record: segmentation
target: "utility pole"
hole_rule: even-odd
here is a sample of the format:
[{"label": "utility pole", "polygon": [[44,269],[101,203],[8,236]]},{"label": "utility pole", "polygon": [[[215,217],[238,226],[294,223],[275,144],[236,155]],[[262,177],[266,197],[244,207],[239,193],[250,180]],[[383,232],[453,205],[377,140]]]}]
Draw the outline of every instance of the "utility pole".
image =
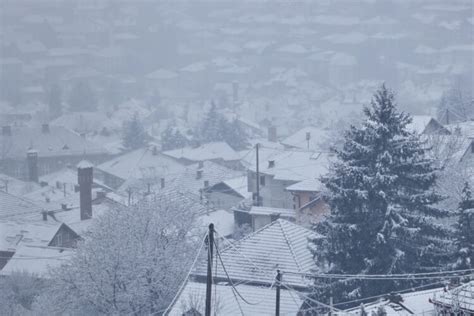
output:
[{"label": "utility pole", "polygon": [[331,284],[330,293],[329,303],[330,307],[329,316],[332,316],[333,314],[333,299],[332,282],[332,278],[329,278],[330,286]]},{"label": "utility pole", "polygon": [[256,197],[256,201],[255,205],[258,206],[260,206],[260,181],[259,162],[259,143],[257,143],[256,146],[256,192],[257,190]]},{"label": "utility pole", "polygon": [[275,315],[278,316],[280,315],[280,298],[281,282],[282,276],[280,271],[278,268],[277,272],[276,281],[276,304]]},{"label": "utility pole", "polygon": [[211,305],[212,283],[212,265],[213,257],[214,235],[214,224],[210,222],[209,226],[208,237],[208,254],[207,271],[206,294],[205,312],[205,316],[211,316]]}]

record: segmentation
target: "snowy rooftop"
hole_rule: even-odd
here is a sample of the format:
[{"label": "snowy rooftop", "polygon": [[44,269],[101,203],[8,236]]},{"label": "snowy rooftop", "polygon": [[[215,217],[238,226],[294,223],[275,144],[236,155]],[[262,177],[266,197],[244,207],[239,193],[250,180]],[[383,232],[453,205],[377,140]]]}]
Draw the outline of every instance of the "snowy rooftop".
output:
[{"label": "snowy rooftop", "polygon": [[15,196],[5,192],[0,191],[0,219],[13,219],[20,218],[34,214],[40,216],[40,214],[43,209],[41,206],[27,199],[21,197]]},{"label": "snowy rooftop", "polygon": [[[248,281],[265,284],[271,284],[274,279],[277,268],[283,271],[306,273],[317,268],[314,262],[312,254],[308,247],[308,238],[317,236],[312,231],[282,219],[278,219],[270,224],[236,242],[231,245],[228,243],[222,243],[221,256],[231,278],[235,280]],[[309,285],[310,281],[301,276],[289,274],[283,276],[286,282],[291,285],[302,286],[304,287]],[[193,274],[202,276],[206,276],[206,262],[200,262],[196,267]],[[219,278],[226,278],[223,271],[219,270],[216,275]],[[216,227],[217,232],[220,232],[217,226]]]},{"label": "snowy rooftop", "polygon": [[18,248],[13,256],[3,268],[0,272],[0,275],[9,275],[15,272],[27,272],[38,276],[48,278],[49,270],[56,268],[65,263],[73,255],[73,251],[50,247],[25,246]]},{"label": "snowy rooftop", "polygon": [[178,174],[183,171],[184,171],[185,167],[174,159],[160,153],[154,154],[153,149],[143,148],[125,154],[103,163],[97,166],[96,168],[102,171],[113,175],[124,180],[131,179],[140,179],[150,177],[166,177],[172,174]]},{"label": "snowy rooftop", "polygon": [[471,281],[468,283],[460,286],[453,289],[446,291],[448,292],[440,291],[433,299],[434,303],[439,306],[450,308],[455,308],[454,303],[458,304],[459,309],[464,312],[468,315],[468,313],[474,313],[474,281]]},{"label": "snowy rooftop", "polygon": [[[380,307],[384,308],[388,316],[415,315],[430,315],[434,314],[434,306],[428,301],[442,292],[442,288],[434,289],[426,290],[403,294],[401,294],[402,300],[401,304],[394,303],[386,299],[382,299],[373,303],[365,304],[365,310],[369,316],[370,315],[377,312]],[[344,315],[360,315],[360,306],[346,311]]]},{"label": "snowy rooftop", "polygon": [[[215,311],[217,315],[274,315],[275,305],[275,288],[253,286],[240,284],[235,286],[242,296],[252,303],[252,305],[247,304],[239,298],[237,303],[231,284],[220,284],[215,285],[216,298],[213,297],[213,302],[210,306],[217,306]],[[179,296],[170,309],[169,316],[179,316],[184,315],[193,308],[203,316],[205,307],[203,303],[196,304],[196,302],[203,302],[206,294],[206,284],[189,281],[185,286]],[[296,315],[303,301],[297,293],[292,293],[285,289],[281,289],[280,296],[280,311],[281,315]]]},{"label": "snowy rooftop", "polygon": [[323,187],[323,185],[319,179],[308,179],[301,181],[287,187],[286,190],[291,191],[313,192],[321,191]]},{"label": "snowy rooftop", "polygon": [[225,161],[232,161],[239,160],[239,156],[236,151],[231,148],[226,142],[210,142],[212,143],[207,143],[195,148],[191,147],[186,147],[179,149],[172,150],[163,152],[164,154],[177,159],[185,159],[191,161],[203,161],[208,160],[221,159]]},{"label": "snowy rooftop", "polygon": [[296,214],[295,210],[291,209],[279,208],[274,207],[252,206],[249,212],[249,214],[254,215],[275,216],[277,216],[285,218],[294,218]]},{"label": "snowy rooftop", "polygon": [[413,115],[412,117],[412,121],[411,123],[407,125],[407,129],[412,132],[415,132],[419,134],[422,134],[430,122],[430,121],[434,119],[433,117],[426,115]]},{"label": "snowy rooftop", "polygon": [[[4,221],[0,221],[0,251],[4,250],[14,251],[19,247],[25,245],[38,245],[47,246],[59,229],[62,223],[51,221],[47,221],[27,222],[19,220],[14,221],[10,220],[6,220]],[[39,219],[41,215],[38,214]]]},{"label": "snowy rooftop", "polygon": [[9,148],[7,153],[7,157],[23,159],[26,155],[28,148],[32,148],[38,151],[39,157],[76,155],[87,154],[107,154],[107,151],[97,144],[89,141],[77,134],[63,127],[57,126],[49,126],[49,132],[43,133],[41,127],[35,128],[30,128],[24,127],[18,128],[12,127],[12,136],[4,136],[0,135],[0,143],[8,144]]},{"label": "snowy rooftop", "polygon": [[33,182],[29,182],[23,181],[17,179],[4,174],[0,174],[0,190],[17,196],[21,196],[25,194],[29,193],[40,188],[39,184]]},{"label": "snowy rooftop", "polygon": [[[328,142],[329,138],[329,131],[327,130],[315,127],[309,126],[310,127],[305,127],[297,131],[280,142],[284,145],[288,147],[297,148],[308,150],[317,151],[323,150],[327,147],[326,143]],[[310,137],[309,141],[306,139],[307,135]]]},{"label": "snowy rooftop", "polygon": [[[325,153],[291,150],[287,150],[283,151],[273,150],[273,154],[268,152],[263,156],[259,156],[260,164],[260,172],[269,175],[273,175],[275,179],[279,180],[298,181],[302,181],[308,179],[316,179],[327,173],[331,158],[331,154]],[[249,167],[252,171],[256,171],[255,162],[255,158],[251,156],[252,160],[249,159],[250,167]],[[274,166],[271,165],[270,161],[274,161]]]}]

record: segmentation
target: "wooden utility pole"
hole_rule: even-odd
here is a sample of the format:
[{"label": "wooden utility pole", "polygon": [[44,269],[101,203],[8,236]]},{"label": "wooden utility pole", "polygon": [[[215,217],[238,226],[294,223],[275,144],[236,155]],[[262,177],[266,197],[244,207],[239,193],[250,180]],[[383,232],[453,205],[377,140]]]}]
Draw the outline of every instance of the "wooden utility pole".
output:
[{"label": "wooden utility pole", "polygon": [[280,315],[280,298],[281,282],[282,276],[280,270],[277,270],[276,283],[276,304],[275,315],[278,316]]},{"label": "wooden utility pole", "polygon": [[260,206],[260,181],[259,162],[259,145],[257,142],[256,147],[256,192],[257,190],[256,197],[256,201],[255,205],[258,206]]},{"label": "wooden utility pole", "polygon": [[210,225],[209,223],[208,240],[208,253],[207,272],[206,295],[205,312],[205,316],[211,316],[211,305],[212,283],[212,265],[213,257],[214,235],[214,225],[212,222]]}]

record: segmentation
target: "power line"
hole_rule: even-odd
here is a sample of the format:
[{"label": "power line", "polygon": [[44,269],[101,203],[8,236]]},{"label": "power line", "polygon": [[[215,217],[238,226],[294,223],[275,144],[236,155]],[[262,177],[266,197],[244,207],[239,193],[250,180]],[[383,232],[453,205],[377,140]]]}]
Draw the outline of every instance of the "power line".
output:
[{"label": "power line", "polygon": [[[175,304],[178,297],[182,292],[188,280],[195,265],[204,246],[206,237],[207,237],[207,232],[203,238],[202,238],[201,242],[200,247],[187,274],[185,278],[174,297],[171,301],[169,306],[165,309],[163,314],[166,316],[169,311],[170,308]],[[152,315],[160,313],[162,311],[152,314]]]}]

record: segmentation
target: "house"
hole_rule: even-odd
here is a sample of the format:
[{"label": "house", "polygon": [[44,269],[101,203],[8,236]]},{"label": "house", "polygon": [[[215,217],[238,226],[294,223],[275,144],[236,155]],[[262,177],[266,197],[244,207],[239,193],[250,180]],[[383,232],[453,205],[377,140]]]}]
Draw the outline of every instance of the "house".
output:
[{"label": "house", "polygon": [[110,156],[108,151],[97,144],[89,141],[77,134],[63,127],[51,126],[48,124],[44,124],[40,127],[21,127],[3,126],[0,138],[0,168],[1,172],[10,176],[23,180],[28,180],[37,182],[37,177],[60,169],[68,165],[74,165],[83,159],[88,159],[94,163],[99,163],[104,161]]},{"label": "house", "polygon": [[[301,151],[291,150],[283,151],[264,148],[259,158],[259,180],[258,178],[260,200],[258,205],[289,209],[293,208],[293,195],[285,189],[291,185],[304,180],[311,179],[316,179],[327,173],[331,157],[331,153],[315,153],[307,151]],[[251,157],[252,159],[246,160],[249,164],[248,177],[248,190],[253,193],[254,201],[257,197],[257,188],[256,167],[255,158]]]},{"label": "house", "polygon": [[212,161],[233,169],[237,169],[241,168],[240,161],[240,157],[236,151],[225,142],[212,142],[203,144],[197,147],[187,147],[163,152],[163,154],[176,159],[184,164],[190,164],[202,161]]},{"label": "house", "polygon": [[[372,315],[374,312],[376,316],[378,310],[384,310],[387,316],[414,315],[435,315],[435,308],[431,302],[433,298],[444,292],[442,287],[433,289],[412,292],[401,294],[388,294],[384,297],[374,302],[366,303],[363,304],[366,315]],[[342,312],[343,315],[361,315],[361,307],[359,306]],[[440,315],[437,312],[436,315]]]},{"label": "house", "polygon": [[[233,243],[222,238],[218,243],[219,254],[221,259],[213,271],[213,284],[217,299],[215,304],[216,312],[223,315],[232,315],[240,311],[239,304],[243,310],[243,315],[274,315],[275,305],[275,291],[274,282],[278,268],[282,273],[282,283],[280,307],[282,314],[296,315],[303,302],[303,293],[311,287],[312,281],[302,275],[317,270],[311,251],[308,246],[308,238],[319,237],[312,231],[282,219],[279,219]],[[170,315],[184,315],[194,309],[195,315],[202,315],[204,307],[202,303],[205,299],[207,263],[203,255],[191,271],[190,277],[170,305],[167,311]],[[245,298],[254,303],[250,305],[236,301],[233,297],[231,283]],[[221,238],[220,228],[216,225],[217,237]]]},{"label": "house", "polygon": [[329,144],[329,131],[324,129],[308,126],[310,127],[305,127],[292,134],[280,142],[284,145],[285,149],[299,149],[315,151],[321,151],[328,150]]},{"label": "house", "polygon": [[163,180],[160,179],[168,179],[172,176],[184,171],[185,165],[172,157],[159,152],[155,147],[150,148],[142,148],[122,155],[105,162],[97,166],[95,175],[99,179],[106,185],[112,188],[116,189],[123,185],[125,181],[140,180],[146,180],[155,183]]},{"label": "house", "polygon": [[424,115],[413,115],[411,123],[407,125],[407,129],[412,132],[416,132],[420,135],[437,134],[448,135],[452,133],[434,118],[430,116]]},{"label": "house", "polygon": [[[252,206],[248,212],[250,216],[252,231],[256,231],[280,218],[293,222],[295,222],[295,213],[296,213],[293,209],[289,209],[270,207],[256,206]],[[236,210],[235,218],[240,219],[238,215],[242,210]],[[237,222],[238,226],[242,224],[241,222]]]},{"label": "house", "polygon": [[446,291],[442,291],[435,296],[431,299],[431,303],[434,305],[435,311],[438,315],[474,315],[474,280],[467,283]]},{"label": "house", "polygon": [[244,200],[251,199],[251,194],[247,190],[247,176],[241,176],[235,178],[229,179],[216,183],[205,190],[205,194],[210,203],[217,208],[221,208],[226,210],[230,210],[231,208],[236,206]]},{"label": "house", "polygon": [[308,179],[301,181],[287,187],[286,190],[292,194],[294,203],[293,206],[297,223],[305,226],[314,224],[322,220],[324,216],[330,212],[330,208],[325,199],[322,193],[323,185],[318,179]]}]

